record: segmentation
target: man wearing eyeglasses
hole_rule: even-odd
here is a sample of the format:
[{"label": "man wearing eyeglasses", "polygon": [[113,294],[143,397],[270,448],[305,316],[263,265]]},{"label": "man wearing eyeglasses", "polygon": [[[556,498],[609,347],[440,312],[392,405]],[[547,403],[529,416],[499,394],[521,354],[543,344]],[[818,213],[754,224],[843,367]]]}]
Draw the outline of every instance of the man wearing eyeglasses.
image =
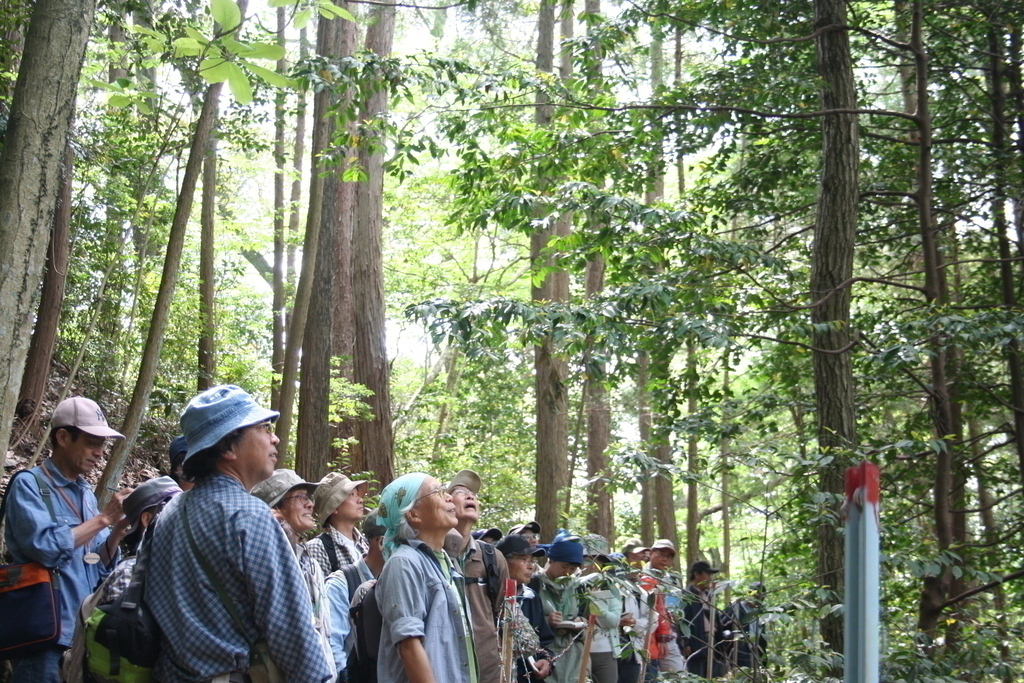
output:
[{"label": "man wearing eyeglasses", "polygon": [[[254,652],[268,651],[270,660],[287,680],[327,683],[336,676],[314,627],[310,594],[286,535],[266,504],[248,492],[274,474],[279,439],[272,430],[279,413],[260,407],[249,394],[236,386],[222,384],[195,396],[181,415],[181,424],[188,446],[183,467],[184,475],[196,483],[193,489],[174,498],[165,509],[154,533],[145,599],[161,629],[161,653],[153,670],[154,678],[164,683],[249,681]],[[310,503],[296,499],[296,525],[309,524]]]},{"label": "man wearing eyeglasses", "polygon": [[502,554],[495,551],[493,545],[472,538],[472,530],[480,515],[479,491],[482,483],[476,472],[467,469],[459,472],[449,484],[448,490],[454,504],[458,526],[447,534],[444,549],[458,565],[465,579],[465,597],[470,609],[470,615],[481,683],[499,683],[501,661],[494,621],[500,614],[502,602],[502,588],[509,577],[507,564]]}]

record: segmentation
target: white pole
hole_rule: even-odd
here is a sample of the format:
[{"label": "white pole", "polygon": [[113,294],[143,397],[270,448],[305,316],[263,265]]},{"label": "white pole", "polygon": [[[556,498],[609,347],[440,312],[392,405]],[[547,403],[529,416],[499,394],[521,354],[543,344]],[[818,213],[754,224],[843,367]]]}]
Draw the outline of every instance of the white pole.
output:
[{"label": "white pole", "polygon": [[844,506],[846,522],[845,555],[845,586],[844,641],[845,683],[878,683],[880,672],[879,647],[880,628],[879,619],[879,468],[865,460],[859,466],[848,469],[846,473],[846,498]]}]

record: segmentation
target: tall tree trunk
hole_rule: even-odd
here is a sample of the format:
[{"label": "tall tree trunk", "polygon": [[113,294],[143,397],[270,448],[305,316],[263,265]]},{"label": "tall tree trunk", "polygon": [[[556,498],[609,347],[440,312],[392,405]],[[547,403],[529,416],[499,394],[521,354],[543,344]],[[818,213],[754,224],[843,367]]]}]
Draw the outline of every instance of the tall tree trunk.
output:
[{"label": "tall tree trunk", "polygon": [[[327,473],[331,438],[329,428],[331,363],[333,332],[333,311],[335,238],[343,218],[339,212],[340,182],[340,168],[330,168],[324,172],[317,253],[315,261],[309,308],[302,345],[301,374],[295,469],[307,481],[317,481]],[[321,18],[318,25],[318,53],[334,60],[343,56],[342,21]],[[327,147],[332,147],[335,129],[335,117],[328,114],[324,142]],[[331,105],[336,104],[337,97],[331,97]]]},{"label": "tall tree trunk", "polygon": [[[645,448],[652,450],[653,419],[649,383],[649,370],[650,358],[646,351],[641,351],[638,360],[637,392],[638,396],[638,429],[640,440]],[[654,480],[648,475],[642,480],[641,495],[640,531],[642,543],[646,546],[650,546],[655,540],[654,507]]]},{"label": "tall tree trunk", "polygon": [[[332,376],[354,382],[353,360],[355,339],[352,282],[352,240],[356,217],[355,210],[358,184],[354,182],[341,182],[338,197],[338,224],[334,242],[333,281]],[[331,415],[329,427],[331,436],[330,455],[332,463],[347,460],[349,471],[358,472],[366,470],[365,462],[355,462],[352,457],[351,449],[337,444],[351,442],[355,436],[356,424],[354,419],[347,416]],[[343,22],[342,27],[341,55],[353,55],[358,49],[358,22]],[[351,91],[342,94],[342,106],[350,105],[352,96]],[[347,121],[344,126],[349,133],[356,133],[356,121]],[[355,6],[341,1],[340,6],[354,12]]]},{"label": "tall tree trunk", "polygon": [[[607,451],[611,437],[611,415],[608,403],[608,391],[604,383],[604,363],[599,363],[599,377],[587,379],[587,470],[590,483],[588,487],[588,528],[591,533],[599,534],[612,542],[614,533],[614,519],[612,495],[608,487],[609,465]],[[605,265],[604,258],[599,255],[588,263],[586,278],[586,294],[590,297],[596,296],[603,289]]]},{"label": "tall tree trunk", "polygon": [[[1001,37],[994,26],[989,33],[990,71],[990,88],[992,103],[992,121],[991,138],[994,160],[993,169],[993,197],[991,205],[992,222],[1000,260],[1001,303],[1008,312],[1017,308],[1016,280],[1012,261],[1013,256],[1010,241],[1007,235],[1008,227],[1005,212],[1005,206],[1007,197],[1005,171],[1009,165],[1010,154],[1007,148],[1008,128],[1006,117],[1006,99],[1004,89],[1005,67]],[[1017,453],[1021,480],[1024,484],[1024,374],[1020,344],[1017,337],[1012,337],[1004,348],[1009,376],[1014,429],[1014,446]]]},{"label": "tall tree trunk", "polygon": [[451,409],[451,405],[456,401],[456,393],[461,372],[459,364],[460,354],[457,348],[452,347],[447,361],[445,394],[438,411],[437,426],[433,439],[431,456],[432,460],[436,460],[440,457],[445,436],[447,432]]},{"label": "tall tree trunk", "polygon": [[[215,243],[215,220],[217,185],[217,138],[215,132],[211,131],[207,145],[203,166],[203,184],[201,200],[201,227],[199,279],[200,283],[200,320],[201,326],[198,347],[198,373],[197,390],[201,392],[213,386],[213,380],[216,375],[215,342]],[[214,126],[216,128],[216,110]]]},{"label": "tall tree trunk", "polygon": [[[669,540],[678,548],[679,542],[675,511],[674,476],[666,469],[673,465],[673,452],[671,444],[670,420],[665,417],[669,413],[665,408],[666,394],[670,379],[670,363],[675,349],[663,348],[651,357],[650,372],[650,382],[655,388],[653,393],[654,403],[652,437],[652,455],[662,468],[661,472],[654,479],[654,505],[658,537]],[[681,559],[677,553],[675,561],[677,566]]]},{"label": "tall tree trunk", "polygon": [[[721,470],[721,487],[722,525],[721,529],[722,541],[722,556],[720,568],[724,576],[730,576],[731,556],[731,507],[733,503],[730,492],[731,478],[730,447],[731,443],[728,436],[724,436],[720,439],[719,451]],[[730,387],[730,354],[727,349],[723,355],[723,367],[722,390],[723,403],[728,402],[731,396]],[[723,406],[722,415],[723,427],[727,426],[730,419],[729,411]],[[727,586],[723,600],[724,604],[731,604],[731,586]]]},{"label": "tall tree trunk", "polygon": [[[546,540],[552,538],[558,523],[558,503],[561,490],[567,484],[568,430],[567,362],[557,351],[550,340],[534,347],[536,423],[536,472],[537,490],[536,519],[542,527]],[[554,37],[556,0],[542,0],[539,11],[536,67],[540,72],[554,73]],[[564,270],[548,274],[543,282],[532,287],[531,297],[535,301],[559,301],[567,299],[568,279]],[[545,259],[543,251],[552,235],[557,233],[557,228],[538,229],[531,237],[531,261],[536,269],[550,264],[551,258]],[[539,127],[547,127],[551,125],[552,108],[545,93],[538,91],[535,110],[535,124]]]},{"label": "tall tree trunk", "polygon": [[[691,434],[687,440],[687,470],[688,474],[687,485],[686,566],[690,566],[699,559],[700,551],[699,543],[700,539],[698,487],[699,470],[698,457],[698,444],[696,436]],[[698,409],[697,401],[698,375],[696,346],[691,342],[687,344],[687,408],[688,414],[692,420]]]},{"label": "tall tree trunk", "polygon": [[[280,384],[278,373],[283,372],[285,321],[286,234],[285,229],[285,132],[287,92],[282,88],[275,96],[275,133],[274,152],[275,164],[274,187],[274,253],[272,283],[272,367],[274,374],[271,381],[271,408],[277,411],[280,400]],[[277,44],[285,47],[287,18],[285,7],[277,7]],[[277,63],[277,72],[283,75],[287,72],[287,59],[283,56]]]},{"label": "tall tree trunk", "polygon": [[[329,89],[324,89],[314,95],[314,121],[312,135],[310,163],[310,185],[301,268],[290,320],[287,325],[287,338],[283,367],[277,435],[281,438],[278,445],[279,457],[288,458],[300,359],[315,279],[321,233],[326,168],[321,156],[331,143],[330,134],[333,129],[332,119],[329,115],[331,96]],[[321,16],[317,33],[317,55],[328,57],[336,46],[335,29],[332,24],[333,20]]]},{"label": "tall tree trunk", "polygon": [[[923,2],[915,0],[913,6],[910,47],[914,54],[917,95],[918,156],[916,197],[924,268],[924,287],[927,304],[942,306],[950,303],[932,210],[932,131],[929,107],[928,74],[928,56],[923,40]],[[954,524],[951,509],[954,456],[954,442],[948,436],[958,433],[947,377],[948,352],[942,339],[931,343],[929,400],[936,439],[940,445],[936,456],[933,492],[936,539],[939,551],[948,550],[954,543]],[[937,635],[938,623],[951,586],[952,572],[946,567],[941,576],[925,577],[919,607],[918,628],[933,639]]]},{"label": "tall tree trunk", "polygon": [[74,108],[76,91],[95,7],[93,0],[37,0],[33,9],[17,79],[0,161],[0,242],[4,247],[0,252],[0,418],[0,434],[9,434],[31,335],[39,286],[60,185],[61,168]]},{"label": "tall tree trunk", "polygon": [[[353,374],[356,382],[365,386],[374,393],[367,399],[372,415],[371,419],[359,421],[357,429],[359,445],[367,469],[383,487],[394,478],[394,446],[390,384],[390,368],[387,355],[382,250],[383,216],[383,151],[373,151],[364,143],[360,146],[359,161],[366,174],[366,181],[359,184],[356,194],[357,215],[352,234],[352,276],[354,339]],[[366,34],[366,49],[383,58],[391,53],[395,21],[395,6],[390,0],[384,4],[374,6],[370,13],[370,24]],[[389,91],[385,86],[363,103],[360,116],[361,121],[371,121],[385,114],[388,108]]]},{"label": "tall tree trunk", "polygon": [[32,410],[32,416],[25,425],[25,430],[30,429],[38,418],[38,408],[46,390],[64,296],[69,256],[69,238],[71,214],[74,156],[71,145],[66,144],[57,204],[53,219],[41,297],[19,393],[19,411]]},{"label": "tall tree trunk", "polygon": [[206,154],[208,141],[216,120],[219,99],[223,83],[209,85],[206,91],[201,112],[197,120],[169,234],[162,274],[143,352],[136,384],[120,430],[126,437],[116,442],[96,488],[101,507],[117,489],[129,454],[134,446],[154,381],[171,306],[179,274],[182,251],[196,188]]},{"label": "tall tree trunk", "polygon": [[[832,507],[836,513],[844,490],[844,469],[856,444],[855,400],[851,353],[843,351],[850,343],[850,287],[836,289],[852,276],[859,198],[859,134],[857,116],[853,114],[829,114],[822,118],[822,172],[814,234],[813,258],[810,289],[813,301],[821,303],[811,310],[814,325],[829,325],[827,332],[815,327],[813,357],[815,394],[817,409],[817,439],[820,452],[834,457],[831,463],[819,467],[818,490],[833,500]],[[815,40],[823,109],[856,109],[857,103],[849,38],[845,29],[821,33]],[[843,565],[843,540],[834,524],[822,520],[817,531],[819,584],[836,596],[826,602],[841,602],[838,596],[844,584]],[[846,4],[844,0],[814,0],[814,29],[846,25]],[[836,652],[843,651],[843,621],[840,613],[831,612],[820,620],[821,637]]]}]

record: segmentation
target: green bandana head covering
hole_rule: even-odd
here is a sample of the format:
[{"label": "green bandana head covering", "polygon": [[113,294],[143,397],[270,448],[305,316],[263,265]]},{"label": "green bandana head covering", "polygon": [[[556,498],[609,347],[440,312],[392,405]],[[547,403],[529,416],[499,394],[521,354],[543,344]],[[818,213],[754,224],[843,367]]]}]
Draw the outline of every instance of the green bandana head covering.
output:
[{"label": "green bandana head covering", "polygon": [[418,498],[418,493],[424,481],[429,475],[417,472],[403,475],[390,483],[381,493],[380,504],[377,512],[378,520],[385,528],[382,549],[386,560],[397,548],[396,532],[400,523]]}]

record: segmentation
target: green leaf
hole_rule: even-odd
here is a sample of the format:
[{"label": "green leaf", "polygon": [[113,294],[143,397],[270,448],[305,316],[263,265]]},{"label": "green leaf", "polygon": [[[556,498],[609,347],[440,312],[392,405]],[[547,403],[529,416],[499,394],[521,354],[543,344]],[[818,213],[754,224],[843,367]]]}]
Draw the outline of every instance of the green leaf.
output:
[{"label": "green leaf", "polygon": [[284,7],[293,6],[298,4],[298,0],[269,0],[269,7]]},{"label": "green leaf", "polygon": [[183,37],[175,39],[172,44],[175,50],[175,56],[179,57],[186,56],[197,56],[201,53],[203,48],[198,41],[193,38],[187,37]]},{"label": "green leaf", "polygon": [[230,72],[227,79],[233,96],[238,103],[243,105],[248,104],[252,101],[252,91],[251,86],[247,77],[240,67],[234,64],[229,64]]},{"label": "green leaf", "polygon": [[210,41],[199,31],[192,27],[185,27],[185,31],[186,35],[192,38],[202,45],[207,45]]},{"label": "green leaf", "polygon": [[274,43],[258,42],[248,43],[250,50],[242,55],[247,59],[255,59],[278,60],[283,58],[285,54],[285,50],[284,46]]},{"label": "green leaf", "polygon": [[320,13],[330,18],[334,18],[335,17],[344,19],[348,21],[355,21],[354,16],[348,11],[343,8],[336,5],[329,0],[320,0],[319,5]]},{"label": "green leaf", "polygon": [[293,87],[294,82],[286,77],[279,73],[253,64],[248,62],[243,62],[247,68],[255,75],[270,85],[281,88],[288,88]]},{"label": "green leaf", "polygon": [[117,109],[123,108],[127,106],[131,103],[131,98],[128,96],[120,94],[112,94],[108,99],[107,103],[110,106]]},{"label": "green leaf", "polygon": [[241,13],[237,4],[231,0],[210,0],[210,7],[211,13],[215,21],[219,24],[222,31],[229,31],[237,28],[241,21]]},{"label": "green leaf", "polygon": [[300,29],[305,28],[311,17],[311,10],[306,9],[299,12],[295,15],[293,23],[296,29]]},{"label": "green leaf", "polygon": [[200,75],[209,83],[217,83],[225,81],[230,77],[233,64],[221,58],[209,58],[203,60],[200,66]]}]

